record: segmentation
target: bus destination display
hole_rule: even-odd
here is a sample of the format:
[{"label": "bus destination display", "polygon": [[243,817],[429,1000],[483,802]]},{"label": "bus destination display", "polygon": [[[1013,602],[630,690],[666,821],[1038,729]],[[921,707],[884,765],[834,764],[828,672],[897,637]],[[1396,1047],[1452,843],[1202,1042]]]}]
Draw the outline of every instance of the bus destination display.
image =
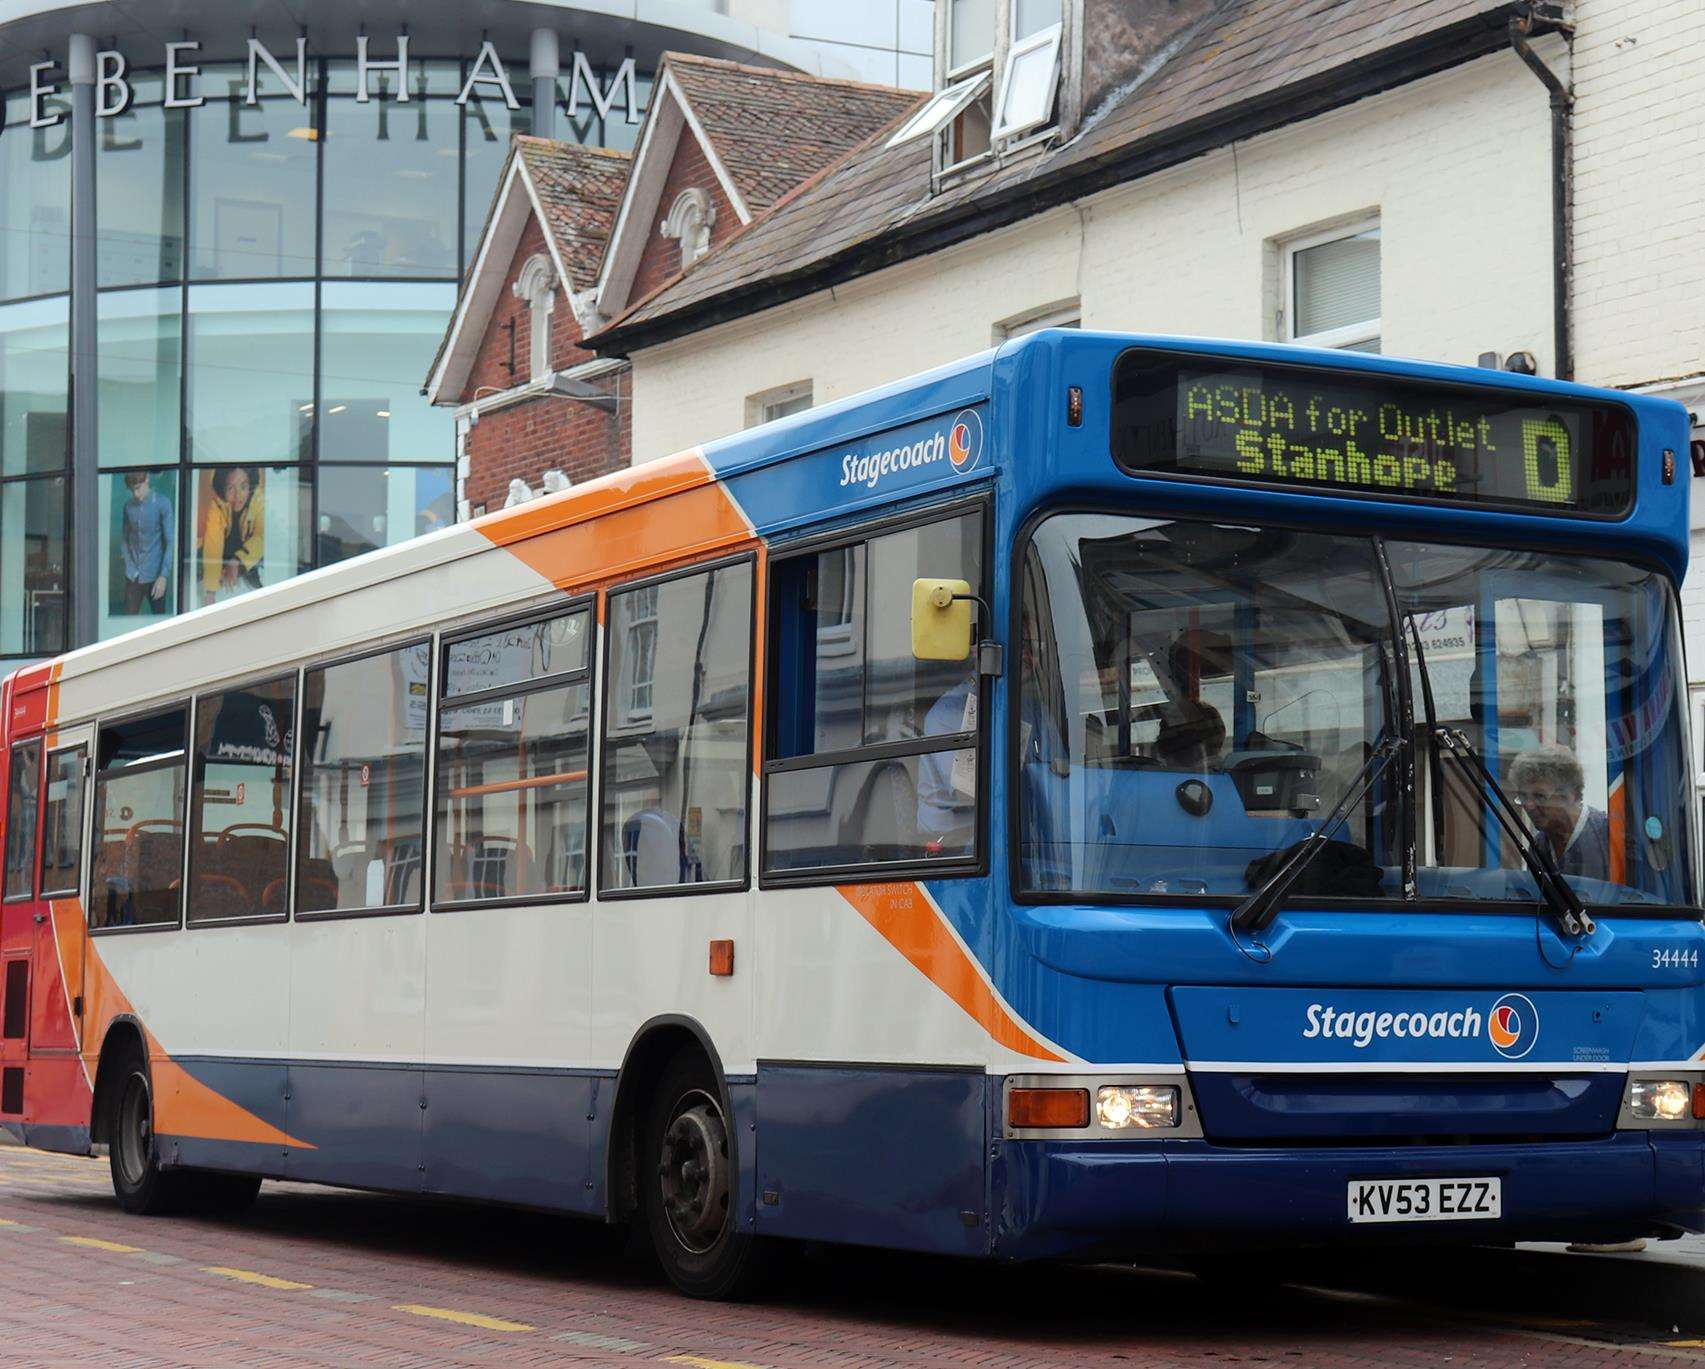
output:
[{"label": "bus destination display", "polygon": [[1417,498],[1437,502],[1525,507],[1538,511],[1615,515],[1627,511],[1633,496],[1633,436],[1631,419],[1619,405],[1532,402],[1525,396],[1294,367],[1251,364],[1193,365],[1183,359],[1133,353],[1122,359],[1115,380],[1115,454],[1129,470],[1312,488],[1325,492]]}]

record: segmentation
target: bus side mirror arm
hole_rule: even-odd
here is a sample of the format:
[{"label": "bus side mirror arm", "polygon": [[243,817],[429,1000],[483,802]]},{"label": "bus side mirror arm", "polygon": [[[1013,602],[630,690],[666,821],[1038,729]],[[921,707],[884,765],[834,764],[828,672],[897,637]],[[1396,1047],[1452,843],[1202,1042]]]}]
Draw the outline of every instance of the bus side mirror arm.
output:
[{"label": "bus side mirror arm", "polygon": [[[981,677],[1000,678],[1004,672],[1004,649],[998,641],[986,638],[977,641],[978,672]],[[975,604],[980,615],[980,622],[986,625],[994,619],[988,606],[980,596],[974,593],[962,593],[953,595],[954,601],[967,601]]]}]

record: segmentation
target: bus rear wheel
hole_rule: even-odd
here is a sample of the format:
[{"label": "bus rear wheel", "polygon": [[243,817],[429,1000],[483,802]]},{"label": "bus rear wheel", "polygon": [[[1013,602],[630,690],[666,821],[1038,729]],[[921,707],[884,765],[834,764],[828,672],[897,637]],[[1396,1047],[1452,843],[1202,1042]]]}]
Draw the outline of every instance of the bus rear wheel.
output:
[{"label": "bus rear wheel", "polygon": [[150,1073],[141,1054],[132,1047],[119,1061],[109,1152],[113,1186],[119,1202],[125,1210],[140,1215],[161,1215],[193,1209],[204,1213],[237,1214],[254,1204],[262,1182],[258,1176],[161,1168],[155,1134]]},{"label": "bus rear wheel", "polygon": [[768,1248],[759,1238],[737,1231],[734,1216],[735,1173],[728,1119],[724,1115],[714,1074],[703,1057],[684,1053],[670,1062],[653,1094],[641,1140],[641,1184],[648,1228],[657,1257],[674,1286],[690,1296],[730,1301],[758,1293],[768,1271]]},{"label": "bus rear wheel", "polygon": [[160,1168],[154,1131],[151,1082],[145,1058],[132,1048],[118,1061],[116,1095],[110,1139],[110,1165],[113,1186],[121,1208],[137,1215],[159,1215],[181,1210],[189,1193],[188,1175]]}]

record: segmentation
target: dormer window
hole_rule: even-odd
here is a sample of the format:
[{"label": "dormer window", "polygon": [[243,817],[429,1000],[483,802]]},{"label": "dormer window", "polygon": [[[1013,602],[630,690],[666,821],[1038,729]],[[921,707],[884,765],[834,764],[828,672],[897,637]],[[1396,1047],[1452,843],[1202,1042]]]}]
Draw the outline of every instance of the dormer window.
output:
[{"label": "dormer window", "polygon": [[529,258],[518,273],[513,289],[514,296],[527,305],[529,313],[529,377],[535,382],[551,374],[551,316],[556,296],[556,275],[549,256],[541,252]]},{"label": "dormer window", "polygon": [[703,188],[689,187],[678,195],[660,227],[661,236],[680,241],[680,267],[684,271],[709,251],[711,234],[717,211],[708,193]]},{"label": "dormer window", "polygon": [[1002,155],[1048,134],[1056,123],[1067,0],[945,0],[937,6],[937,93],[890,138],[890,146],[927,136],[935,137],[937,174],[961,171],[986,158]]}]

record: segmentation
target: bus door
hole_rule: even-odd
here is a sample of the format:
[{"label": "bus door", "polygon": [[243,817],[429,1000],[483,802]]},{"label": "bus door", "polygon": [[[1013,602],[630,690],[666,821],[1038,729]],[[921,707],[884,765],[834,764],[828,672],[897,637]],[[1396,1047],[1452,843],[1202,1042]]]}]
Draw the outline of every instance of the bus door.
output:
[{"label": "bus door", "polygon": [[32,920],[35,909],[35,867],[40,807],[41,739],[34,738],[11,745],[6,757],[5,806],[0,830],[4,832],[3,861],[0,865],[0,1116],[18,1118],[24,1111],[25,1069],[29,1042]]},{"label": "bus door", "polygon": [[84,972],[84,849],[91,772],[91,728],[80,727],[52,734],[43,759],[42,808],[38,892],[34,923],[31,1053],[37,1060],[44,1053],[75,1053],[78,1048]]}]

